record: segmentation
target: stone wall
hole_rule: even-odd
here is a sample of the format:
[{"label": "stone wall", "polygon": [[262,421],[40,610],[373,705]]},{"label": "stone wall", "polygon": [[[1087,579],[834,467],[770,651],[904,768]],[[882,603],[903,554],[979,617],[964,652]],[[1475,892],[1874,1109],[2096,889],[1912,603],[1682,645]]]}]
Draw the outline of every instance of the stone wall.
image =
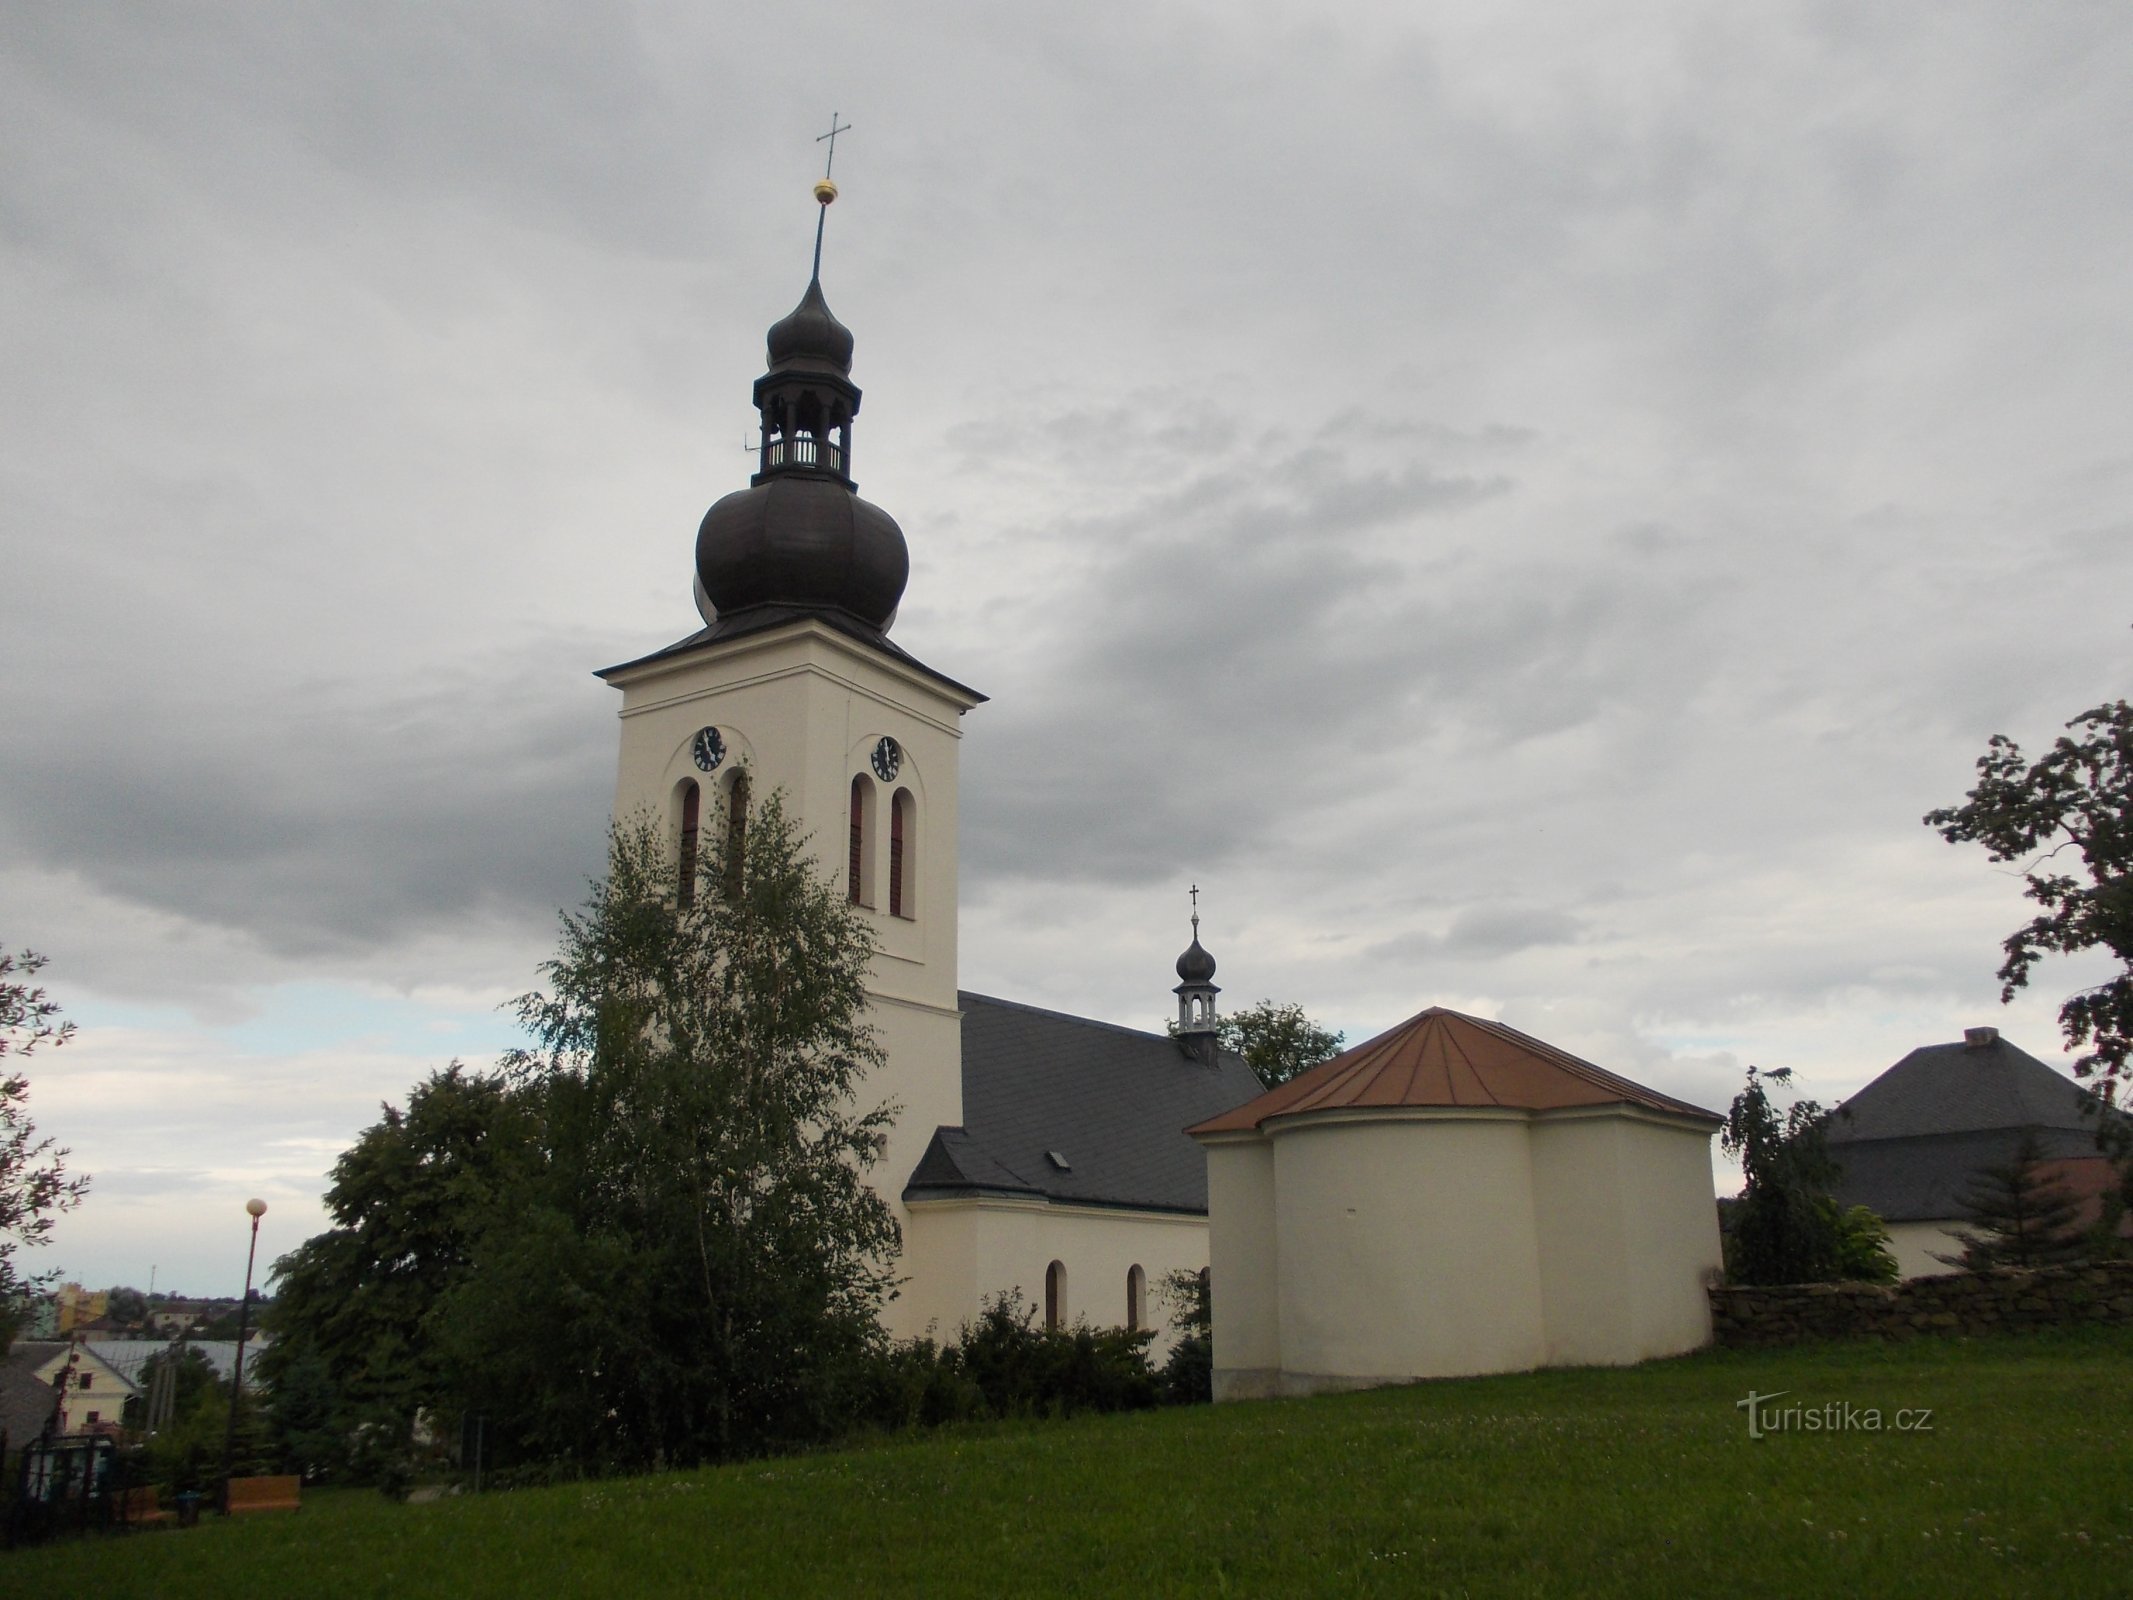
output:
[{"label": "stone wall", "polygon": [[1720,1286],[1710,1289],[1715,1343],[1722,1347],[1755,1348],[1837,1338],[1901,1339],[1923,1334],[1967,1336],[2093,1322],[2133,1325],[2133,1261],[2112,1261],[2027,1269],[2004,1268],[1914,1279],[1890,1286],[1856,1283],[1756,1287]]}]

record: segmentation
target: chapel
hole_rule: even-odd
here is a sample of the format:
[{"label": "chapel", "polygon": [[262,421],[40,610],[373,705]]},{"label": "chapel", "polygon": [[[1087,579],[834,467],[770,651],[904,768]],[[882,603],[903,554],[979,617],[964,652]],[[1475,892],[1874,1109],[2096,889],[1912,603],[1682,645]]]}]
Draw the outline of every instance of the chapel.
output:
[{"label": "chapel", "polygon": [[1622,1365],[1699,1348],[1712,1336],[1706,1288],[1723,1272],[1709,1148],[1718,1116],[1638,1084],[1502,1023],[1435,1007],[1191,1130],[1206,1148],[1210,1202],[1214,1398],[1220,1400],[1307,1393],[1562,1365]]},{"label": "chapel", "polygon": [[[622,696],[615,816],[653,815],[672,839],[687,894],[704,828],[745,829],[750,804],[773,791],[876,934],[869,1016],[888,1058],[865,1092],[903,1108],[873,1179],[903,1230],[902,1289],[883,1317],[892,1335],[951,1334],[993,1295],[1018,1290],[1052,1325],[1161,1326],[1154,1291],[1168,1273],[1207,1268],[1207,1166],[1184,1128],[1255,1096],[1263,1087],[1239,1058],[1217,1048],[1216,963],[1194,935],[1176,967],[1177,1034],[1143,1032],[961,991],[957,971],[958,752],[965,718],[987,697],[904,651],[890,636],[909,575],[908,545],[894,517],[859,496],[852,468],[861,391],[851,378],[855,336],[832,314],[822,287],[819,220],[813,273],[796,308],[768,328],[766,369],[753,385],[761,432],[754,475],[710,506],[694,540],[694,598],[701,625],[678,641],[599,672]],[[824,216],[837,188],[825,177],[815,188]]]}]

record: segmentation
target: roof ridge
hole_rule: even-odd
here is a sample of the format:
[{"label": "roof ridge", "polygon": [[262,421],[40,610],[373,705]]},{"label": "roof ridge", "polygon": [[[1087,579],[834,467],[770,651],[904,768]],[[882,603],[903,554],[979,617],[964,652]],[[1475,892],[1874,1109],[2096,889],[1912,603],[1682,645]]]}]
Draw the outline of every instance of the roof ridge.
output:
[{"label": "roof ridge", "polygon": [[[1447,1043],[1457,1049],[1459,1061],[1490,1104],[1502,1106],[1501,1099],[1490,1086],[1470,1054],[1458,1039],[1454,1030],[1447,1028],[1441,1028]],[[1444,1010],[1444,1015],[1475,1021],[1479,1019],[1464,1018],[1463,1014]],[[1453,1093],[1447,1074],[1447,1093]]]},{"label": "roof ridge", "polygon": [[961,989],[957,993],[959,1003],[973,1001],[1006,1009],[1066,1021],[1077,1025],[1125,1034],[1130,1036],[1174,1043],[1175,1036],[1106,1021]]}]

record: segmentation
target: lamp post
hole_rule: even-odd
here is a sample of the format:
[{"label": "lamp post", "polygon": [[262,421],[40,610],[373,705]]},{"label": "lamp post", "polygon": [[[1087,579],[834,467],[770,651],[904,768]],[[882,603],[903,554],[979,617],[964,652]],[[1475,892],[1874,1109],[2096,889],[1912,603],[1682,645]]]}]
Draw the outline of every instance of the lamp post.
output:
[{"label": "lamp post", "polygon": [[251,1219],[251,1235],[235,1357],[220,1489],[220,1510],[224,1516],[230,1515],[230,1484],[233,1470],[238,1411],[242,1398],[243,1368],[245,1345],[248,1334],[249,1305],[260,1218],[267,1210],[266,1202],[255,1198],[247,1201],[245,1208]]}]

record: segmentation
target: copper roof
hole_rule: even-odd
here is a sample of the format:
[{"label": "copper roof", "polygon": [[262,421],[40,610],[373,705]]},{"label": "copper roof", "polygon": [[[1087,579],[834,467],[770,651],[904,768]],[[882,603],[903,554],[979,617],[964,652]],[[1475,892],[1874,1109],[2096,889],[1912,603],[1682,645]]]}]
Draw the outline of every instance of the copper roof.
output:
[{"label": "copper roof", "polygon": [[1194,1135],[1255,1130],[1268,1118],[1320,1111],[1410,1107],[1544,1110],[1627,1104],[1716,1123],[1721,1119],[1711,1112],[1655,1092],[1500,1023],[1432,1006],[1405,1022],[1230,1111],[1187,1129]]}]

